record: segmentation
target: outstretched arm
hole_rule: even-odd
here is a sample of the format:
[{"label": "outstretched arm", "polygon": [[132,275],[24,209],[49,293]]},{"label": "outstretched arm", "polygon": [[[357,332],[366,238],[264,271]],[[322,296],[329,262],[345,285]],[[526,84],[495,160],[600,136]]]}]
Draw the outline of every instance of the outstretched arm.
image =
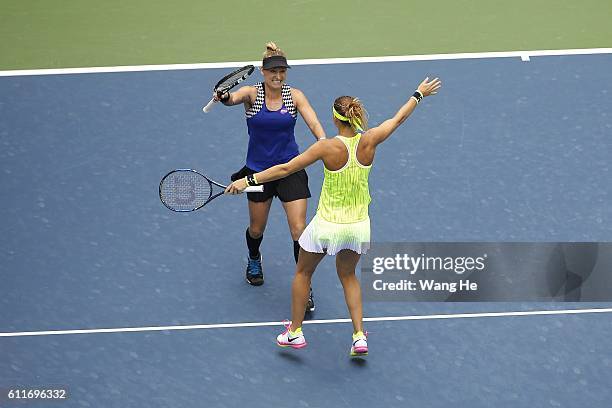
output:
[{"label": "outstretched arm", "polygon": [[[287,176],[305,168],[316,161],[322,159],[325,149],[324,145],[325,141],[313,144],[305,151],[288,162],[283,164],[276,165],[261,172],[256,173],[253,175],[258,184],[276,180]],[[226,194],[237,194],[242,192],[247,186],[246,178],[237,180],[227,187],[225,191]]]},{"label": "outstretched arm", "polygon": [[431,81],[427,78],[421,82],[415,94],[420,93],[421,97],[415,96],[411,96],[409,100],[401,107],[393,117],[383,122],[382,124],[367,131],[364,136],[366,136],[374,145],[378,145],[388,138],[412,113],[421,99],[430,95],[435,95],[441,86],[441,82],[437,77]]}]

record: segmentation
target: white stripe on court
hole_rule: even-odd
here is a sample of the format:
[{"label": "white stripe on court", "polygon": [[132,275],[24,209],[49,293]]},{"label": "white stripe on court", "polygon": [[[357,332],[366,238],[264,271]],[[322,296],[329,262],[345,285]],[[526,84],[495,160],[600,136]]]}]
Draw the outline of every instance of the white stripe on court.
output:
[{"label": "white stripe on court", "polygon": [[[312,65],[369,63],[419,61],[500,58],[519,58],[523,61],[529,61],[530,57],[551,56],[585,55],[604,54],[612,54],[612,48],[590,48],[586,49],[544,50],[466,53],[395,56],[340,58],[314,59],[290,60],[290,65]],[[234,68],[250,64],[257,66],[261,66],[261,61],[237,61],[231,62],[184,64],[156,65],[122,66],[48,69],[16,70],[0,71],[0,77],[17,76],[48,75],[126,72],[161,71],[227,68]]]},{"label": "white stripe on court", "polygon": [[[125,328],[88,329],[70,330],[35,331],[21,332],[0,332],[0,337],[18,337],[35,336],[81,334],[115,333],[136,332],[168,331],[187,330],[210,329],[238,328],[272,326],[280,326],[284,322],[255,322],[249,323],[206,324],[198,325],[170,326],[131,327]],[[605,313],[612,313],[612,308],[600,308],[598,309],[580,309],[558,310],[528,311],[500,312],[472,313],[431,315],[398,316],[384,317],[377,317],[363,318],[364,322],[404,321],[411,320],[429,320],[475,318],[498,317],[539,316]],[[349,323],[352,321],[346,317],[342,319],[312,320],[304,321],[303,325],[312,324],[322,324]]]}]

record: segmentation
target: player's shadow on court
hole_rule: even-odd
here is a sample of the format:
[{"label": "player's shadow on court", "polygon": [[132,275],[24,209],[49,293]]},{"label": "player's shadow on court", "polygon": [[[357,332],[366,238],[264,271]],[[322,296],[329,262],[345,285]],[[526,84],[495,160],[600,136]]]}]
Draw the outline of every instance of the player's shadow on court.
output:
[{"label": "player's shadow on court", "polygon": [[304,362],[303,358],[293,351],[289,350],[283,350],[278,350],[277,353],[281,358],[291,363],[296,364],[303,364]]},{"label": "player's shadow on court", "polygon": [[582,285],[592,274],[596,266],[599,254],[599,243],[579,242],[573,243],[561,243],[556,245],[547,263],[547,271],[546,275],[549,293],[553,299],[558,298],[562,301],[569,302],[578,302],[582,300]]},{"label": "player's shadow on court", "polygon": [[366,359],[362,357],[351,357],[350,360],[351,365],[360,368],[365,368],[367,365],[367,359]]}]

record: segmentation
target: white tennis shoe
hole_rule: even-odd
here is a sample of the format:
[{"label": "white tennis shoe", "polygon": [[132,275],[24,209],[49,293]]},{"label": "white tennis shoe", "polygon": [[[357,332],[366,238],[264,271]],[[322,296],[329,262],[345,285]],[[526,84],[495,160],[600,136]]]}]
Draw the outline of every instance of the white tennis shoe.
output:
[{"label": "white tennis shoe", "polygon": [[294,332],[290,331],[291,322],[286,322],[285,325],[286,329],[284,332],[277,336],[277,344],[282,347],[291,347],[297,349],[303,348],[307,346],[307,343],[303,334],[301,327]]}]

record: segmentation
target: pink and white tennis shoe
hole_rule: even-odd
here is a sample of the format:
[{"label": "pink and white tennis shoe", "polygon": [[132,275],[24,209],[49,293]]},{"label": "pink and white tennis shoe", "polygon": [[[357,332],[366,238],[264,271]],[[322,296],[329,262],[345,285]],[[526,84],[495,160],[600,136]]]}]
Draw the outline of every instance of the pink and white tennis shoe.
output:
[{"label": "pink and white tennis shoe", "polygon": [[307,346],[307,343],[303,334],[301,327],[294,332],[290,331],[291,322],[285,322],[286,331],[277,336],[277,344],[282,347],[289,347],[297,349],[303,348]]}]

